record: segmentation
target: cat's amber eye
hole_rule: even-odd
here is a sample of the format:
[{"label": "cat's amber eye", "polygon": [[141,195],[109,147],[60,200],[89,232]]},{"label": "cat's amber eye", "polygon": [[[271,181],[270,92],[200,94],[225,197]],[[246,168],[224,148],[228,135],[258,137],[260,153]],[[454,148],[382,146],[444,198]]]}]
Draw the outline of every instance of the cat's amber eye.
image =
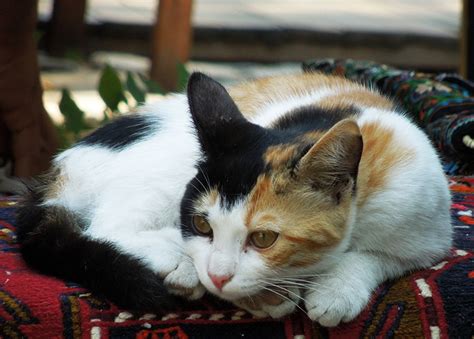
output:
[{"label": "cat's amber eye", "polygon": [[204,235],[210,235],[212,233],[212,229],[209,223],[206,219],[206,218],[200,215],[194,215],[192,218],[192,223],[194,228],[199,234]]},{"label": "cat's amber eye", "polygon": [[264,249],[269,247],[274,244],[277,239],[279,234],[277,232],[271,231],[259,231],[251,233],[249,238],[250,240],[251,245],[259,249]]}]

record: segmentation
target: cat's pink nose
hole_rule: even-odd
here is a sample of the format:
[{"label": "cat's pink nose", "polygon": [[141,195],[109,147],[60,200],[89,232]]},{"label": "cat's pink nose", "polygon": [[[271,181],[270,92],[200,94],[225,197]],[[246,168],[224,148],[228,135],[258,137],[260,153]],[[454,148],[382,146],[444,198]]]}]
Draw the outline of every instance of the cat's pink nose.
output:
[{"label": "cat's pink nose", "polygon": [[211,280],[216,287],[217,288],[220,290],[222,290],[223,286],[227,283],[232,279],[233,275],[215,275],[208,272],[208,274]]}]

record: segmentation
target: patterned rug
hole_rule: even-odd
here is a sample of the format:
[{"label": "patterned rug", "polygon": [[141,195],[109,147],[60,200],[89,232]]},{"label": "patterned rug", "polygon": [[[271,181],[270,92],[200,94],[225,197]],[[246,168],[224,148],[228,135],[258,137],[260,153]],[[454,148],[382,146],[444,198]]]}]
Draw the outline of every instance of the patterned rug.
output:
[{"label": "patterned rug", "polygon": [[445,170],[452,175],[459,175],[474,174],[474,83],[464,79],[456,74],[434,74],[417,72],[410,70],[403,70],[369,61],[346,59],[317,59],[303,63],[304,72],[320,72],[338,75],[378,88],[381,92],[393,98],[425,131],[446,160]]},{"label": "patterned rug", "polygon": [[152,339],[165,338],[273,338],[384,338],[396,336],[402,338],[471,338],[474,332],[474,178],[458,177],[452,179],[450,184],[453,195],[452,215],[455,234],[455,246],[451,256],[430,269],[415,272],[401,279],[382,284],[373,295],[371,303],[356,320],[333,329],[326,329],[314,324],[301,312],[281,320],[256,319],[247,313],[230,305],[208,298],[195,303],[178,304],[175,312],[166,314],[132,314],[89,292],[85,289],[71,282],[65,282],[33,272],[26,267],[18,252],[18,246],[15,240],[15,198],[0,199],[0,338],[148,338]]}]

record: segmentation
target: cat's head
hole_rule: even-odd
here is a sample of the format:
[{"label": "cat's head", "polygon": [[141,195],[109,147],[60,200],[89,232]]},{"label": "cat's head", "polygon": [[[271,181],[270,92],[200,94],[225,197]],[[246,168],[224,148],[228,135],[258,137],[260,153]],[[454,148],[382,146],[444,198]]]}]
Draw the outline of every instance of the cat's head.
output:
[{"label": "cat's head", "polygon": [[202,283],[211,292],[227,300],[234,300],[257,294],[279,282],[280,278],[300,275],[316,269],[339,252],[344,243],[352,219],[355,185],[358,166],[362,150],[362,139],[356,123],[351,120],[342,120],[328,131],[312,131],[301,134],[285,129],[259,127],[246,120],[223,86],[203,74],[196,73],[191,76],[188,86],[188,97],[191,113],[205,159],[198,165],[198,173],[188,186],[181,207],[183,234]]}]

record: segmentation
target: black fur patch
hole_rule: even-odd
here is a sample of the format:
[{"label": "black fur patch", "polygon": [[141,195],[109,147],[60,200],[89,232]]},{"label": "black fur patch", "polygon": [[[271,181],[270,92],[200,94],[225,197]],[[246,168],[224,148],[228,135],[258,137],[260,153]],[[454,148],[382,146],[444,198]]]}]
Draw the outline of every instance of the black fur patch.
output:
[{"label": "black fur patch", "polygon": [[360,112],[357,108],[352,106],[346,107],[326,109],[310,105],[312,106],[305,106],[297,109],[289,113],[278,119],[272,124],[272,128],[279,130],[284,130],[298,134],[302,134],[311,131],[324,131],[328,130],[338,122],[344,119],[360,114]]},{"label": "black fur patch", "polygon": [[193,121],[196,128],[200,143],[203,151],[214,156],[219,156],[225,153],[232,153],[237,148],[255,143],[255,139],[259,138],[259,134],[265,134],[265,130],[261,127],[251,123],[246,120],[224,87],[220,84],[202,73],[193,73],[189,80],[187,90],[188,101]]},{"label": "black fur patch", "polygon": [[175,309],[180,303],[179,299],[169,295],[163,284],[163,279],[148,268],[137,258],[118,250],[113,244],[88,238],[81,234],[82,226],[77,217],[62,207],[39,206],[43,199],[40,188],[33,188],[29,196],[19,209],[17,214],[18,240],[21,246],[21,253],[28,265],[42,273],[54,276],[81,284],[95,292],[106,297],[121,307],[142,311],[154,311]]},{"label": "black fur patch", "polygon": [[81,140],[78,144],[93,145],[100,145],[115,150],[120,150],[153,134],[159,128],[159,117],[146,115],[127,115],[119,118],[99,128]]}]

